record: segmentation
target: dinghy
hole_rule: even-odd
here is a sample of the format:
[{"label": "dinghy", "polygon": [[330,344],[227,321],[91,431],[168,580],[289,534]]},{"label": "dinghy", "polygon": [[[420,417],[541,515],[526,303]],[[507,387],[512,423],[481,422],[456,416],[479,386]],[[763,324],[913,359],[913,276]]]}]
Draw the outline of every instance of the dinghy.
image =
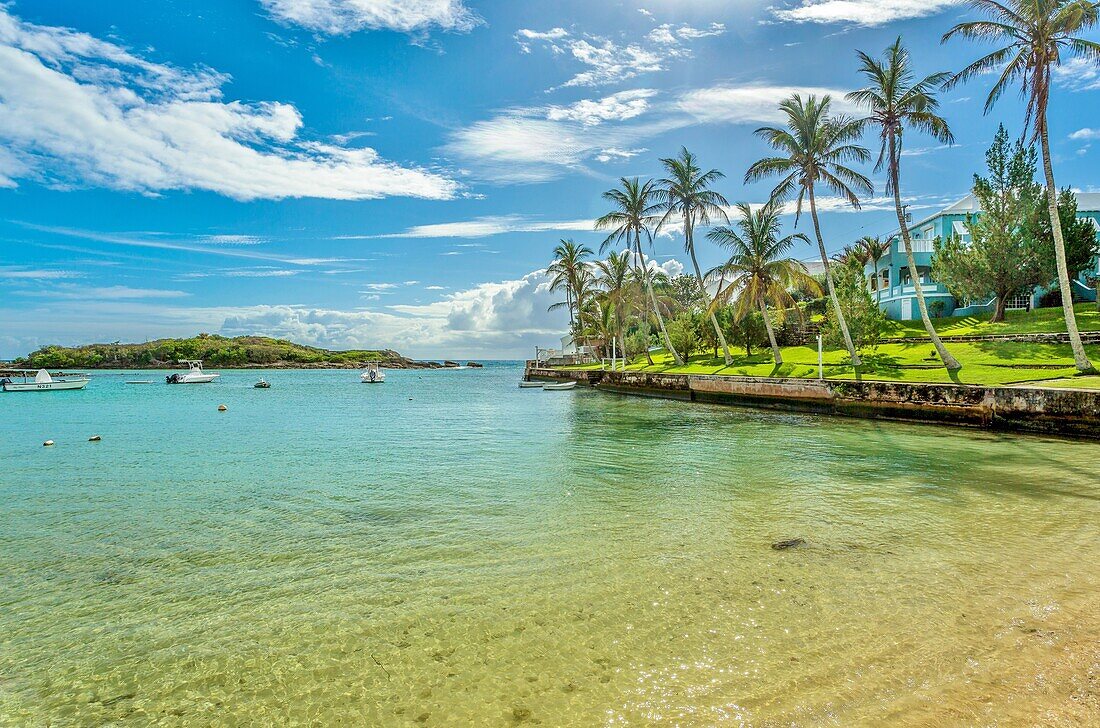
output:
[{"label": "dinghy", "polygon": [[23,371],[23,382],[16,382],[7,377],[2,380],[3,391],[8,392],[33,391],[78,390],[85,388],[90,380],[84,375],[74,378],[53,379],[45,369],[37,370],[34,380],[29,379],[30,370]]},{"label": "dinghy", "polygon": [[522,381],[518,384],[520,388],[543,388],[545,383],[540,381]]},{"label": "dinghy", "polygon": [[574,388],[578,382],[575,381],[564,382],[551,384],[546,384],[542,387],[544,391],[548,391],[569,390]]}]

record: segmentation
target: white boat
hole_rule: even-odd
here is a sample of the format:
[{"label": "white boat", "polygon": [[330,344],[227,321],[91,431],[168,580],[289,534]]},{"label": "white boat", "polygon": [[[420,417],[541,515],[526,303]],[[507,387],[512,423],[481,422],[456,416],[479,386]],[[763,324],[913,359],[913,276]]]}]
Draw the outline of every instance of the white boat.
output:
[{"label": "white boat", "polygon": [[380,368],[379,364],[376,362],[369,362],[366,368],[361,374],[361,383],[383,383],[385,380],[385,373]]},{"label": "white boat", "polygon": [[214,373],[207,373],[202,370],[202,360],[181,360],[179,364],[185,364],[189,367],[189,371],[185,373],[177,373],[166,376],[166,383],[173,384],[206,383],[211,382],[221,375]]},{"label": "white boat", "polygon": [[518,384],[520,388],[543,388],[545,383],[540,381],[522,381]]},{"label": "white boat", "polygon": [[546,384],[542,387],[544,391],[548,390],[552,391],[573,389],[577,383],[576,381],[568,381],[559,383]]},{"label": "white boat", "polygon": [[54,379],[44,368],[38,371],[32,381],[29,377],[30,370],[23,372],[23,382],[16,382],[7,377],[1,380],[4,392],[74,390],[84,389],[90,380],[85,376],[81,375],[75,378]]}]

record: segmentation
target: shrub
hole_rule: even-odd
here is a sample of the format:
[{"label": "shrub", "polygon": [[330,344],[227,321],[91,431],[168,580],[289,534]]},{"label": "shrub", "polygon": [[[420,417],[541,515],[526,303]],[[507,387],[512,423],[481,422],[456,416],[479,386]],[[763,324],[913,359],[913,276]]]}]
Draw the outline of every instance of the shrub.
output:
[{"label": "shrub", "polygon": [[700,340],[696,317],[685,311],[666,323],[666,330],[672,345],[685,360],[699,350]]}]

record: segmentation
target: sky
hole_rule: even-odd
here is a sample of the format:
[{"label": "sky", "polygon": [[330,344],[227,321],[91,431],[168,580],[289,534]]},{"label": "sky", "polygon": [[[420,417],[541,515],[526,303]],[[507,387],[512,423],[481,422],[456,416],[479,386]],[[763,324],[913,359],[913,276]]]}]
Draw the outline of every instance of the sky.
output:
[{"label": "sky", "polygon": [[[265,334],[332,348],[392,348],[416,358],[519,358],[556,341],[567,325],[543,274],[557,240],[569,237],[597,248],[604,238],[591,221],[608,210],[600,196],[623,176],[660,177],[660,161],[686,145],[707,166],[726,173],[718,188],[731,202],[763,203],[771,185],[742,183],[745,169],[768,151],[752,130],[780,121],[775,104],[793,92],[832,94],[837,111],[856,114],[843,95],[860,86],[855,49],[877,55],[900,34],[921,74],[958,69],[990,48],[959,40],[941,46],[940,35],[971,12],[952,0],[640,0],[111,0],[13,0],[0,5],[0,359],[22,355],[42,345],[141,340],[198,333]],[[944,94],[942,110],[957,140],[950,148],[918,135],[906,136],[902,193],[918,218],[966,195],[999,122],[1018,134],[1023,116],[1020,99],[1006,95],[988,116],[981,111],[992,78],[984,77]],[[1049,124],[1058,185],[1096,189],[1100,68],[1071,60],[1056,77]],[[830,250],[897,227],[891,201],[882,199],[882,175],[866,169],[877,189],[857,213],[834,199],[823,199],[822,227]],[[679,231],[668,230],[655,240],[656,262],[675,274],[687,260]],[[721,251],[700,240],[699,261],[706,268],[721,262]]]}]

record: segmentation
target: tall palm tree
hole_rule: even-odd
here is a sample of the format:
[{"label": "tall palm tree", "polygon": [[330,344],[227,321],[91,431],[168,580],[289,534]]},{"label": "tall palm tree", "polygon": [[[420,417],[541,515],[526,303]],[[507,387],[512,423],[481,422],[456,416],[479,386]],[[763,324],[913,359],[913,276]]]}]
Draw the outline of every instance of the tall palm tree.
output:
[{"label": "tall palm tree", "polygon": [[[605,191],[602,196],[614,205],[614,209],[596,220],[595,227],[598,231],[610,229],[610,233],[601,246],[601,252],[611,245],[623,241],[633,252],[638,269],[638,274],[646,289],[666,347],[677,365],[683,365],[683,359],[672,345],[667,333],[664,319],[653,288],[652,276],[647,264],[642,245],[643,234],[652,246],[652,227],[658,222],[657,211],[653,204],[654,184],[652,180],[641,183],[638,178],[628,179],[624,177],[620,179],[620,187]],[[651,365],[653,360],[647,349],[647,359]]]},{"label": "tall palm tree", "polygon": [[587,270],[586,259],[593,254],[593,250],[582,244],[577,244],[571,239],[561,239],[553,252],[554,259],[546,271],[551,276],[550,291],[565,290],[566,301],[550,305],[549,311],[564,307],[568,309],[570,324],[570,334],[576,338],[580,335],[580,315],[583,304],[586,285],[585,277],[591,274]]},{"label": "tall palm tree", "polygon": [[881,260],[890,252],[890,244],[888,240],[884,241],[877,237],[871,236],[864,236],[857,241],[856,245],[863,249],[866,254],[866,261],[871,263],[874,267],[876,302],[881,301],[882,282],[879,273]]},{"label": "tall palm tree", "polygon": [[[678,157],[660,159],[668,176],[658,181],[657,193],[664,213],[658,225],[658,229],[672,221],[682,222],[685,248],[691,258],[698,282],[705,296],[706,290],[704,280],[696,255],[694,244],[694,231],[697,225],[709,225],[713,216],[729,221],[724,208],[730,204],[721,194],[710,188],[713,183],[723,178],[724,174],[714,168],[703,173],[696,157],[683,146]],[[723,351],[726,366],[733,363],[727,344],[712,307],[708,307],[710,320]]]},{"label": "tall palm tree", "polygon": [[867,149],[855,143],[862,134],[861,125],[847,116],[830,116],[831,98],[827,95],[820,98],[810,94],[804,101],[798,93],[778,105],[787,118],[786,127],[761,127],[754,132],[783,156],[767,157],[756,162],[745,173],[746,184],[777,175],[783,176],[771,193],[772,200],[785,200],[796,194],[796,224],[801,215],[804,200],[808,202],[816,239],[829,293],[837,320],[853,365],[858,367],[862,363],[854,345],[837,296],[829,259],[820,230],[815,194],[819,184],[841,196],[855,209],[861,209],[856,190],[869,195],[874,188],[866,177],[846,165],[852,162],[866,162],[870,156]]},{"label": "tall palm tree", "polygon": [[903,47],[900,36],[884,51],[881,61],[862,51],[856,51],[860,61],[860,72],[867,78],[868,86],[847,94],[847,99],[867,109],[869,114],[859,123],[878,130],[882,145],[874,171],[887,170],[886,192],[893,195],[895,211],[922,322],[941,360],[948,371],[957,371],[962,365],[947,349],[936,332],[929,315],[901,201],[900,172],[903,132],[907,128],[926,133],[942,143],[950,144],[955,140],[946,121],[936,113],[939,105],[935,90],[951,76],[945,72],[934,73],[919,80],[915,78],[909,52]]},{"label": "tall palm tree", "polygon": [[1000,48],[978,59],[951,77],[946,84],[948,88],[1003,66],[986,100],[984,109],[987,114],[1011,83],[1018,83],[1022,97],[1028,99],[1024,122],[1024,133],[1033,128],[1033,138],[1039,138],[1042,155],[1048,212],[1051,224],[1063,311],[1077,369],[1081,372],[1095,371],[1082,344],[1075,318],[1065,252],[1064,237],[1057,211],[1057,195],[1050,151],[1047,113],[1052,69],[1061,64],[1063,54],[1082,57],[1093,62],[1100,60],[1100,44],[1074,35],[1096,26],[1100,17],[1096,4],[1083,0],[1007,0],[1006,4],[993,0],[968,0],[969,6],[990,16],[990,20],[959,23],[942,37],[944,42],[956,35],[971,39],[1004,44]]},{"label": "tall palm tree", "polygon": [[708,239],[732,252],[728,261],[711,273],[718,273],[729,282],[716,293],[715,301],[724,303],[737,293],[734,309],[735,319],[741,320],[755,309],[762,313],[776,365],[783,363],[768,309],[769,304],[777,310],[780,320],[788,308],[797,307],[790,290],[794,289],[821,290],[802,262],[785,256],[797,240],[810,244],[809,239],[800,232],[780,238],[782,202],[772,201],[754,211],[747,204],[739,203],[736,207],[739,214],[735,229],[724,226],[714,228],[707,235]]},{"label": "tall palm tree", "polygon": [[630,309],[631,278],[631,255],[628,251],[618,252],[612,251],[605,260],[595,262],[599,274],[597,282],[603,292],[604,307],[611,311],[614,335],[618,342],[618,350],[625,360],[625,321]]}]

